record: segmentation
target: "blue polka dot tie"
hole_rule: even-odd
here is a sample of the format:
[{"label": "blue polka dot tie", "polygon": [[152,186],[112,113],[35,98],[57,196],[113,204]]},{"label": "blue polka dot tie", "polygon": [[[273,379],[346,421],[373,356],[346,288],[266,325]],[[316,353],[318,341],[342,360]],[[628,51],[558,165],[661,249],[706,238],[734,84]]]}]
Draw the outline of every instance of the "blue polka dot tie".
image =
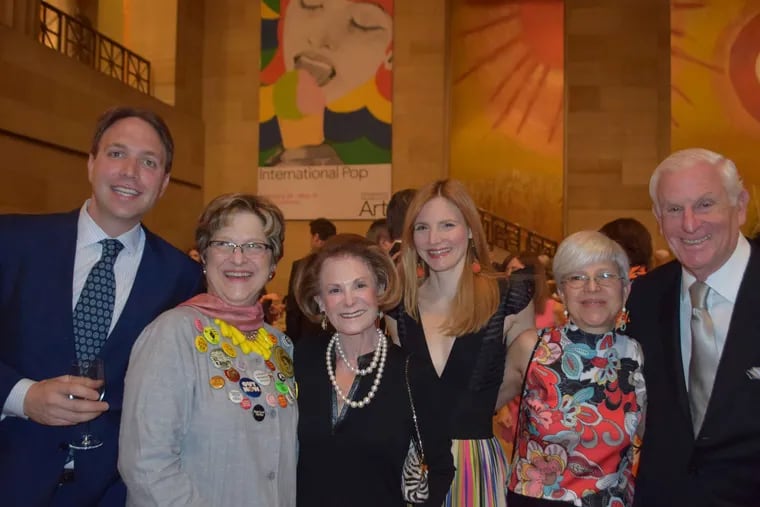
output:
[{"label": "blue polka dot tie", "polygon": [[115,285],[114,265],[116,258],[124,246],[120,241],[113,239],[105,239],[100,241],[102,245],[102,254],[100,259],[92,268],[86,280],[82,291],[74,310],[74,316],[73,320],[75,349],[78,359],[94,358],[98,355],[108,336],[114,307],[116,283]]}]

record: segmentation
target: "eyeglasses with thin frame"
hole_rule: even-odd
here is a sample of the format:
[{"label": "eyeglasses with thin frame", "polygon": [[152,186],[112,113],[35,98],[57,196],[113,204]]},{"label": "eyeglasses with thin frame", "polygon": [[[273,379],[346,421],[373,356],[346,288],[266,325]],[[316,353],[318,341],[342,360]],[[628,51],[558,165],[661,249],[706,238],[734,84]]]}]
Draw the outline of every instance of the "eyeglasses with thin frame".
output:
[{"label": "eyeglasses with thin frame", "polygon": [[249,257],[261,257],[273,248],[269,244],[255,241],[239,244],[230,241],[212,240],[208,242],[208,247],[213,251],[226,256],[232,256],[238,248],[244,256]]},{"label": "eyeglasses with thin frame", "polygon": [[591,279],[599,286],[604,288],[615,286],[619,281],[623,280],[623,277],[615,273],[607,272],[602,272],[592,276],[585,274],[575,274],[567,276],[563,280],[563,284],[572,289],[581,289],[587,286]]}]

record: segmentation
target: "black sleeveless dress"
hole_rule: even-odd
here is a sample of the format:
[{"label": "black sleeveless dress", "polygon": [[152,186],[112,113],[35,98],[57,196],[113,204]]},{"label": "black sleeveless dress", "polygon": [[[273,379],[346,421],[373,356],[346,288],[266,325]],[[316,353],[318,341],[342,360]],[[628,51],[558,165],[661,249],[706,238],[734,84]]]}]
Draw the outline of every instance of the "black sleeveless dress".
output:
[{"label": "black sleeveless dress", "polygon": [[492,423],[499,388],[503,379],[506,356],[506,344],[503,334],[504,318],[523,310],[531,300],[533,293],[532,277],[516,272],[508,283],[500,284],[501,300],[497,310],[485,326],[476,332],[457,337],[440,377],[435,370],[426,342],[422,325],[401,309],[397,313],[398,334],[402,347],[416,356],[441,391],[446,408],[444,424],[449,428],[456,473],[444,506],[469,507],[506,506],[507,461],[501,446],[493,434]]}]

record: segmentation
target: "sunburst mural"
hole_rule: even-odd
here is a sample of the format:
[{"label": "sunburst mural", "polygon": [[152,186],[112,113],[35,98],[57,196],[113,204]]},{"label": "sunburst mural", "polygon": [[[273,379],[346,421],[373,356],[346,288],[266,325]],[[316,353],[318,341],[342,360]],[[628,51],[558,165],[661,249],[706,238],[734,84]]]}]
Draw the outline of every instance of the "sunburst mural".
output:
[{"label": "sunburst mural", "polygon": [[757,163],[757,146],[760,141],[760,0],[727,1],[720,0],[686,1],[672,0],[671,6],[671,145],[673,150],[696,146],[708,148],[726,155],[734,161],[743,177],[752,199],[744,231],[748,234],[760,232],[760,218],[759,214],[760,174]]},{"label": "sunburst mural", "polygon": [[462,180],[468,185],[479,205],[502,217],[553,238],[561,238],[562,224],[563,78],[563,38],[564,6],[562,0],[453,0],[452,65],[450,137],[451,145],[450,169],[452,176]]}]

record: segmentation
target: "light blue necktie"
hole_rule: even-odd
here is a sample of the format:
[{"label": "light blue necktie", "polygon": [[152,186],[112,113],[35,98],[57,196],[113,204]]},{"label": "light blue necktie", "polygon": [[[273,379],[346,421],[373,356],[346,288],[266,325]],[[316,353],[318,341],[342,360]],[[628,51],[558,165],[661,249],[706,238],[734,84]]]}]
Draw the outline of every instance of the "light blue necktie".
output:
[{"label": "light blue necktie", "polygon": [[119,252],[125,247],[120,241],[113,239],[106,239],[99,241],[102,245],[102,252],[100,260],[93,266],[86,280],[82,291],[74,310],[73,320],[75,349],[78,359],[94,358],[98,355],[108,336],[113,313],[116,287],[114,271],[114,264]]}]

